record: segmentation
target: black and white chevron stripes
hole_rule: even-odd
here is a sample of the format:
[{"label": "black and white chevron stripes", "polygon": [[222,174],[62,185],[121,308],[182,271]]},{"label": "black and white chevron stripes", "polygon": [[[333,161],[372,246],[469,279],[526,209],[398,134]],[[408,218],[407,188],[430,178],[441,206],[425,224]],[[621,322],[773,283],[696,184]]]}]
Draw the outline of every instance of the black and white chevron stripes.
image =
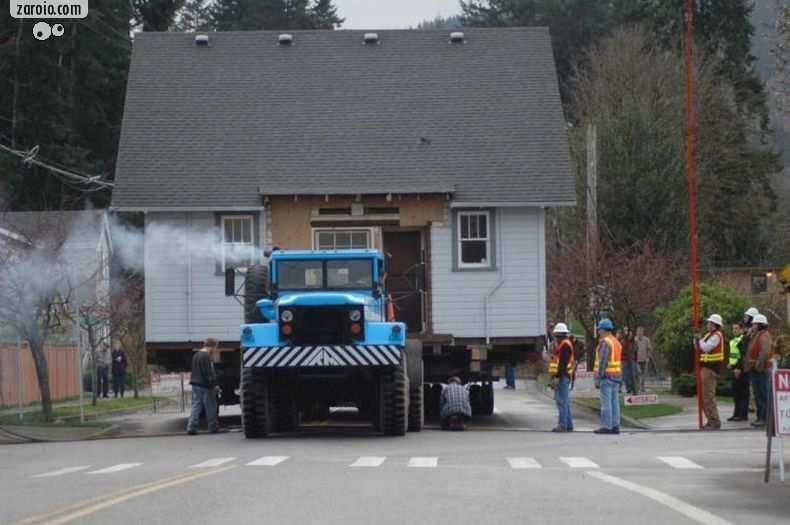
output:
[{"label": "black and white chevron stripes", "polygon": [[390,345],[321,345],[319,346],[294,346],[252,347],[244,349],[243,357],[244,367],[249,368],[261,367],[269,368],[313,367],[394,366],[399,364],[402,358],[402,347]]}]

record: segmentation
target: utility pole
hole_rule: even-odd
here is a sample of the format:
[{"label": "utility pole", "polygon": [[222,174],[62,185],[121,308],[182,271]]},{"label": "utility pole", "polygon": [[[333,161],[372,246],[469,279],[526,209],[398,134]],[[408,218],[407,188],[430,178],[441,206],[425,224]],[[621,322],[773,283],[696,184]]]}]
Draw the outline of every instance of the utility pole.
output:
[{"label": "utility pole", "polygon": [[[694,61],[693,48],[694,40],[693,21],[695,6],[695,0],[686,0],[685,7],[686,11],[685,16],[686,24],[684,54],[685,64],[686,145],[686,155],[688,194],[689,252],[689,259],[691,283],[691,318],[694,331],[698,332],[700,325],[700,309],[698,291],[698,265],[697,242],[695,166],[696,158],[695,150],[696,130],[694,99]],[[698,427],[702,430],[702,392],[699,347],[695,343],[694,350],[695,371],[698,411]]]}]

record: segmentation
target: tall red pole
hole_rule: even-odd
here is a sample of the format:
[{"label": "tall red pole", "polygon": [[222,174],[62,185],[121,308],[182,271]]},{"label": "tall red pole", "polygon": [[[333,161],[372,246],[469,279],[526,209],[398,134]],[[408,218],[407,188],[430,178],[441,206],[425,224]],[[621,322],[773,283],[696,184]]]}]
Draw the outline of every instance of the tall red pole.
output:
[{"label": "tall red pole", "polygon": [[[695,161],[695,126],[694,89],[693,20],[695,4],[695,0],[686,0],[686,24],[684,54],[685,58],[685,76],[686,98],[685,96],[687,154],[688,210],[689,234],[689,257],[691,284],[692,323],[695,333],[700,329],[700,309],[698,291],[698,280],[697,269],[698,265],[697,244]],[[694,359],[698,412],[698,426],[702,430],[702,396],[699,348],[695,343],[694,348]]]}]

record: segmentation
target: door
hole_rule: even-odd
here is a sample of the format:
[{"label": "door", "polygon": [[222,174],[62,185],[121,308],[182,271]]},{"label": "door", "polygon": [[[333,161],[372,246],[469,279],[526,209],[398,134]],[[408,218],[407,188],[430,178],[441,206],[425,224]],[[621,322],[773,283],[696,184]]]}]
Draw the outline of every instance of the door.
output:
[{"label": "door", "polygon": [[406,323],[408,332],[413,333],[421,332],[423,328],[424,269],[422,243],[422,231],[383,231],[383,245],[385,254],[388,258],[386,289],[391,294],[395,307],[395,315],[397,320]]}]

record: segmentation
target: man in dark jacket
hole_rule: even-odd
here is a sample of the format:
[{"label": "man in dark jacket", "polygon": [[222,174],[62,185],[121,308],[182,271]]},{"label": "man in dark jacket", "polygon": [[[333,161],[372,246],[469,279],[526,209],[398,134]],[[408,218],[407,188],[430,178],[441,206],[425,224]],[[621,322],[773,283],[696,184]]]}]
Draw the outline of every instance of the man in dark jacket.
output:
[{"label": "man in dark jacket", "polygon": [[112,353],[112,362],[113,390],[115,399],[119,397],[123,398],[125,387],[125,378],[127,363],[127,359],[124,352],[120,348],[116,348]]},{"label": "man in dark jacket", "polygon": [[191,377],[190,383],[192,387],[192,401],[191,414],[187,426],[187,434],[196,435],[201,412],[205,411],[209,432],[216,434],[219,430],[217,418],[217,407],[216,394],[221,390],[217,383],[213,360],[219,342],[214,338],[208,337],[205,342],[203,348],[195,353],[192,360]]}]

